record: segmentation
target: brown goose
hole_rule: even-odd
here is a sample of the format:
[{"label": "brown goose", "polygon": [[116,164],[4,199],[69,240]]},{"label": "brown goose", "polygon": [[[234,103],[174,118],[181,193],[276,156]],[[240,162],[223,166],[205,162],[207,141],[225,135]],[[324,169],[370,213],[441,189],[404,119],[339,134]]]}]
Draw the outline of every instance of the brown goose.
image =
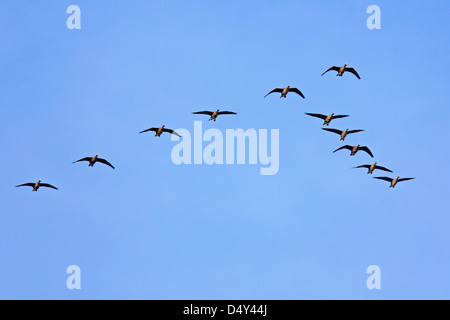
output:
[{"label": "brown goose", "polygon": [[354,156],[359,150],[365,151],[367,153],[373,158],[373,155],[369,148],[365,146],[361,146],[359,143],[357,146],[354,146],[346,145],[339,148],[334,151],[333,152],[333,153],[343,149],[347,149],[351,151],[351,152],[350,156]]},{"label": "brown goose", "polygon": [[344,118],[349,116],[347,115],[335,115],[335,113],[333,113],[330,115],[326,115],[314,113],[305,113],[305,114],[310,116],[319,118],[324,120],[324,121],[323,125],[327,125],[328,126],[333,119]]},{"label": "brown goose", "polygon": [[143,132],[153,131],[157,134],[155,134],[156,137],[160,137],[163,132],[167,132],[175,135],[179,137],[181,137],[178,133],[171,129],[169,129],[165,128],[165,125],[161,125],[163,126],[158,128],[157,127],[153,127],[142,131],[138,133],[145,133]]},{"label": "brown goose", "polygon": [[384,167],[380,166],[377,165],[377,162],[373,163],[375,164],[368,165],[368,164],[355,167],[356,168],[367,168],[368,170],[367,174],[372,174],[376,169],[385,171],[393,173],[391,172],[394,172]]},{"label": "brown goose", "polygon": [[39,182],[33,183],[27,183],[15,186],[17,187],[28,186],[33,188],[32,192],[33,191],[39,191],[37,190],[41,187],[43,187],[51,188],[57,190],[59,189],[49,184],[45,183],[41,183],[42,180],[37,181]]},{"label": "brown goose", "polygon": [[361,79],[359,75],[354,68],[347,68],[347,64],[343,65],[345,66],[340,67],[334,66],[330,68],[322,74],[322,76],[329,71],[333,70],[338,72],[337,75],[338,76],[342,77],[345,72],[347,71],[352,73],[359,79]]},{"label": "brown goose", "polygon": [[210,120],[216,121],[216,120],[219,115],[226,114],[236,114],[235,112],[227,111],[219,111],[219,109],[216,110],[218,111],[205,111],[193,112],[193,114],[203,114],[211,116],[209,117],[211,118],[207,121],[212,121]]},{"label": "brown goose", "polygon": [[360,132],[365,130],[349,130],[348,128],[344,131],[339,130],[335,129],[325,128],[321,128],[324,130],[331,132],[333,132],[340,135],[341,136],[340,141],[345,141],[346,136],[349,134]]},{"label": "brown goose", "polygon": [[395,187],[399,181],[400,182],[414,179],[416,178],[404,178],[400,179],[399,175],[398,177],[394,179],[387,177],[373,177],[376,179],[384,180],[389,182],[391,183],[390,188],[395,188]]},{"label": "brown goose", "polygon": [[290,92],[294,92],[301,96],[302,98],[306,98],[305,97],[301,91],[299,89],[295,88],[290,88],[290,85],[289,85],[285,88],[276,88],[269,92],[264,98],[268,96],[270,94],[274,92],[278,92],[281,93],[280,99],[281,98],[286,98],[287,94]]},{"label": "brown goose", "polygon": [[96,156],[92,157],[86,157],[78,160],[72,163],[75,163],[83,161],[88,161],[89,163],[88,167],[93,167],[96,162],[99,162],[105,164],[109,166],[113,169],[115,169],[113,165],[110,164],[107,160],[100,158],[98,158],[98,153]]}]

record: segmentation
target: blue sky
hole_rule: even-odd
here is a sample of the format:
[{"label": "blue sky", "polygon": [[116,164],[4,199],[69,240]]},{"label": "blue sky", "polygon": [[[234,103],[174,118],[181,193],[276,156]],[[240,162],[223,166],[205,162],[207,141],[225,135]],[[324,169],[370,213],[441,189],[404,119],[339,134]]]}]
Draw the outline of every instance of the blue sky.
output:
[{"label": "blue sky", "polygon": [[[0,299],[450,299],[450,278],[448,181],[449,95],[449,3],[445,1],[285,1],[127,1],[3,1],[0,16],[0,97],[0,141],[2,146],[0,196]],[[280,171],[275,176],[260,176],[260,165],[173,165],[170,156],[174,143],[167,134],[159,138],[137,132],[153,126],[193,129],[194,120],[203,120],[203,129],[280,129]],[[376,158],[360,153],[351,158],[347,152],[331,153],[341,145],[338,136],[321,130],[321,120],[304,116],[304,112],[350,114],[349,118],[337,120],[329,127],[366,130],[348,137],[346,143],[368,145]],[[375,161],[395,171],[392,176],[417,177],[390,190],[387,182],[372,179],[364,170],[350,168]],[[239,115],[220,118],[213,124],[204,116],[191,115],[193,111],[220,108],[235,111]],[[366,268],[371,265],[381,266],[381,290],[369,291],[366,286]],[[70,265],[81,266],[81,291],[66,289],[66,269]],[[305,100],[293,94],[282,100],[276,94],[262,99],[271,89],[288,85],[296,86],[307,96]],[[366,8],[373,3],[381,7],[381,30],[368,30]],[[81,7],[81,30],[66,29],[67,9],[72,3]],[[338,79],[334,73],[320,76],[329,66],[346,64],[355,67],[363,79],[347,74]],[[15,185],[40,179],[58,186],[61,190],[42,189],[35,193]],[[72,164],[76,159],[97,154],[109,160],[117,170],[102,165]]]}]

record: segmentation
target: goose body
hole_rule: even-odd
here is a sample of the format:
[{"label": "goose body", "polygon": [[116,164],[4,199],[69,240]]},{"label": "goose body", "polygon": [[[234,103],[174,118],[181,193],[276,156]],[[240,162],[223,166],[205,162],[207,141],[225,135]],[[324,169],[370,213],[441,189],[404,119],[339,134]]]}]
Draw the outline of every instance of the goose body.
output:
[{"label": "goose body", "polygon": [[41,178],[38,182],[34,183],[26,183],[19,185],[15,186],[17,187],[28,186],[33,188],[32,191],[37,192],[40,187],[44,187],[51,188],[57,190],[59,189],[49,184],[40,182],[42,181]]},{"label": "goose body", "polygon": [[113,169],[115,169],[113,165],[106,160],[98,157],[98,154],[93,157],[86,157],[78,160],[72,163],[82,162],[80,161],[85,161],[89,162],[88,166],[91,167],[93,167],[97,161],[106,165],[107,165]]},{"label": "goose body", "polygon": [[291,88],[291,87],[289,84],[287,87],[283,88],[276,88],[269,92],[264,98],[268,96],[270,94],[276,92],[281,93],[280,99],[281,98],[286,98],[288,93],[290,92],[294,92],[301,96],[302,98],[306,98],[305,97],[301,91],[299,89],[295,88]]},{"label": "goose body", "polygon": [[98,158],[98,153],[97,155],[93,157],[89,160],[89,165],[87,165],[93,167]]},{"label": "goose body", "polygon": [[144,133],[150,131],[151,131],[155,132],[155,136],[158,137],[160,137],[162,133],[167,132],[175,135],[179,137],[181,137],[178,133],[171,129],[169,129],[165,128],[165,125],[161,125],[163,126],[158,128],[157,127],[153,127],[142,131],[138,133]]},{"label": "goose body", "polygon": [[218,109],[215,111],[205,111],[193,112],[193,114],[203,114],[210,115],[210,119],[207,121],[212,121],[210,120],[216,121],[216,120],[219,115],[228,114],[236,114],[235,112],[227,111],[221,111]]},{"label": "goose body", "polygon": [[347,127],[347,129],[343,131],[335,129],[323,128],[322,129],[324,130],[335,133],[340,135],[340,141],[344,141],[348,134],[349,134],[360,132],[365,130],[349,130]]},{"label": "goose body", "polygon": [[395,187],[398,183],[399,182],[415,179],[416,178],[401,178],[401,180],[399,176],[397,178],[393,179],[394,178],[384,177],[373,177],[376,179],[383,180],[387,181],[391,183],[389,188],[395,188]]},{"label": "goose body", "polygon": [[361,150],[361,151],[365,151],[367,153],[372,157],[373,157],[373,155],[369,148],[365,146],[361,146],[359,143],[357,146],[354,146],[346,145],[339,148],[332,152],[336,152],[343,149],[346,149],[351,151],[350,156],[352,156],[356,155],[357,152]]},{"label": "goose body", "polygon": [[324,125],[330,126],[329,125],[333,117],[334,113],[332,115],[328,115],[324,120],[323,126]]},{"label": "goose body", "polygon": [[373,163],[375,164],[368,165],[368,164],[355,167],[356,168],[367,168],[368,170],[367,174],[373,174],[374,171],[378,169],[379,170],[390,172],[394,172],[384,167],[380,166],[377,165],[377,162]]},{"label": "goose body", "polygon": [[345,72],[347,71],[352,73],[359,79],[361,79],[359,75],[354,68],[348,68],[347,65],[346,63],[343,67],[334,66],[330,68],[322,74],[322,76],[328,72],[329,71],[334,70],[332,71],[337,71],[337,76],[338,76],[342,77]]}]

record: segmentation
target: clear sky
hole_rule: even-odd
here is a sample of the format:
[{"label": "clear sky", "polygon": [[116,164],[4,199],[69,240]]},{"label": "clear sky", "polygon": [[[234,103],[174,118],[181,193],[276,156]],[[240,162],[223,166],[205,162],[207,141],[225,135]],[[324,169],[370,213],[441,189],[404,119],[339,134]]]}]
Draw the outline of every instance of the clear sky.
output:
[{"label": "clear sky", "polygon": [[[3,0],[0,12],[0,141],[2,149],[0,195],[0,298],[36,299],[405,299],[450,298],[449,169],[449,54],[448,1],[325,0],[321,1],[104,1],[31,1]],[[156,139],[152,133],[138,135],[139,131],[166,123],[168,128],[193,130],[194,120],[203,120],[203,129],[280,129],[280,167],[278,175],[261,176],[260,165],[175,165],[170,158],[174,143],[167,133]],[[366,130],[348,137],[345,143],[367,145],[375,155],[374,160],[362,152],[351,158],[348,151],[331,152],[342,145],[338,136],[321,130],[321,120],[305,116],[304,112],[349,114],[349,118],[336,120],[329,127]],[[373,179],[365,170],[351,167],[376,161],[394,171],[390,176],[416,177],[389,190],[389,183]],[[70,264],[81,267],[81,290],[66,289],[66,269]],[[68,30],[66,8],[73,3],[81,7],[81,30]],[[368,290],[366,268],[372,264],[381,267],[381,290]],[[222,116],[215,123],[191,112],[219,108],[239,113],[235,116]],[[381,31],[366,28],[368,5],[381,7]],[[263,98],[271,89],[289,85],[297,87],[307,96],[304,100],[294,94],[279,100],[279,93]],[[72,164],[76,159],[97,154],[109,160],[117,170],[98,164],[92,169],[85,163]],[[330,67],[347,63],[363,77],[360,81],[350,73],[339,79],[334,73],[320,74]],[[36,193],[14,185],[41,180],[59,187],[58,191],[42,188]],[[386,176],[380,170],[372,176]]]}]

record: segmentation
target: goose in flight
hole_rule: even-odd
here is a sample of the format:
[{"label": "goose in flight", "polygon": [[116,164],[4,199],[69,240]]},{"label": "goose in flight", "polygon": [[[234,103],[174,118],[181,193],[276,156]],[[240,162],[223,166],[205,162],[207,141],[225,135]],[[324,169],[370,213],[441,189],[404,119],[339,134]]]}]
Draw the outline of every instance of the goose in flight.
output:
[{"label": "goose in flight", "polygon": [[359,75],[354,68],[348,68],[346,63],[344,66],[340,67],[334,66],[330,68],[322,74],[322,76],[329,71],[333,70],[338,72],[337,75],[338,76],[342,77],[345,72],[347,71],[352,73],[359,79],[361,79]]},{"label": "goose in flight", "polygon": [[344,131],[339,130],[335,129],[327,128],[322,128],[322,130],[324,130],[338,134],[341,136],[340,139],[340,141],[345,141],[346,136],[349,134],[360,132],[365,130],[349,130],[348,128]]},{"label": "goose in flight", "polygon": [[333,113],[330,115],[326,115],[314,113],[305,113],[305,114],[310,116],[319,118],[324,120],[324,121],[323,125],[327,125],[328,126],[333,119],[344,118],[349,116],[347,115],[335,115],[335,113]]},{"label": "goose in flight", "polygon": [[72,163],[75,163],[83,161],[88,161],[89,163],[88,167],[93,167],[96,162],[99,162],[104,164],[107,165],[113,169],[115,169],[113,165],[110,164],[107,160],[100,158],[98,158],[98,154],[93,157],[86,157],[78,160]]},{"label": "goose in flight", "polygon": [[276,92],[281,93],[280,99],[281,98],[286,98],[287,94],[290,92],[294,92],[301,96],[302,98],[306,98],[305,97],[301,91],[299,89],[295,88],[291,88],[289,84],[286,88],[276,88],[269,92],[264,98],[268,96],[270,94]]},{"label": "goose in flight", "polygon": [[235,112],[227,111],[219,111],[219,109],[215,110],[217,111],[205,111],[193,112],[193,114],[203,114],[211,116],[209,117],[211,118],[207,121],[212,121],[210,120],[216,121],[216,120],[219,115],[226,114],[236,114]]},{"label": "goose in flight", "polygon": [[377,162],[373,163],[375,164],[368,165],[370,164],[362,165],[358,166],[354,168],[367,168],[368,170],[367,174],[372,174],[376,169],[385,171],[393,173],[391,172],[394,172],[384,167],[380,166],[377,165]]},{"label": "goose in flight", "polygon": [[142,131],[138,133],[145,133],[143,132],[153,131],[157,134],[155,134],[156,137],[160,137],[163,132],[167,132],[175,135],[179,137],[181,137],[178,133],[171,129],[169,129],[165,128],[165,125],[161,125],[163,126],[158,128],[157,127],[153,127]]},{"label": "goose in flight", "polygon": [[343,149],[347,149],[351,151],[351,152],[350,156],[354,156],[359,150],[365,151],[367,153],[373,158],[373,155],[369,148],[365,146],[361,146],[359,143],[357,146],[354,146],[346,145],[339,148],[334,151],[333,152],[333,153]]},{"label": "goose in flight", "polygon": [[389,182],[391,183],[390,188],[395,188],[395,187],[399,181],[400,182],[414,179],[416,178],[401,178],[401,180],[399,176],[398,177],[394,179],[387,177],[373,177],[376,179],[384,180]]},{"label": "goose in flight", "polygon": [[37,181],[39,182],[33,183],[26,183],[19,185],[15,186],[17,187],[28,186],[33,188],[32,192],[33,191],[39,191],[37,190],[41,187],[43,187],[51,188],[57,190],[59,189],[49,184],[45,183],[41,183],[42,180]]}]

